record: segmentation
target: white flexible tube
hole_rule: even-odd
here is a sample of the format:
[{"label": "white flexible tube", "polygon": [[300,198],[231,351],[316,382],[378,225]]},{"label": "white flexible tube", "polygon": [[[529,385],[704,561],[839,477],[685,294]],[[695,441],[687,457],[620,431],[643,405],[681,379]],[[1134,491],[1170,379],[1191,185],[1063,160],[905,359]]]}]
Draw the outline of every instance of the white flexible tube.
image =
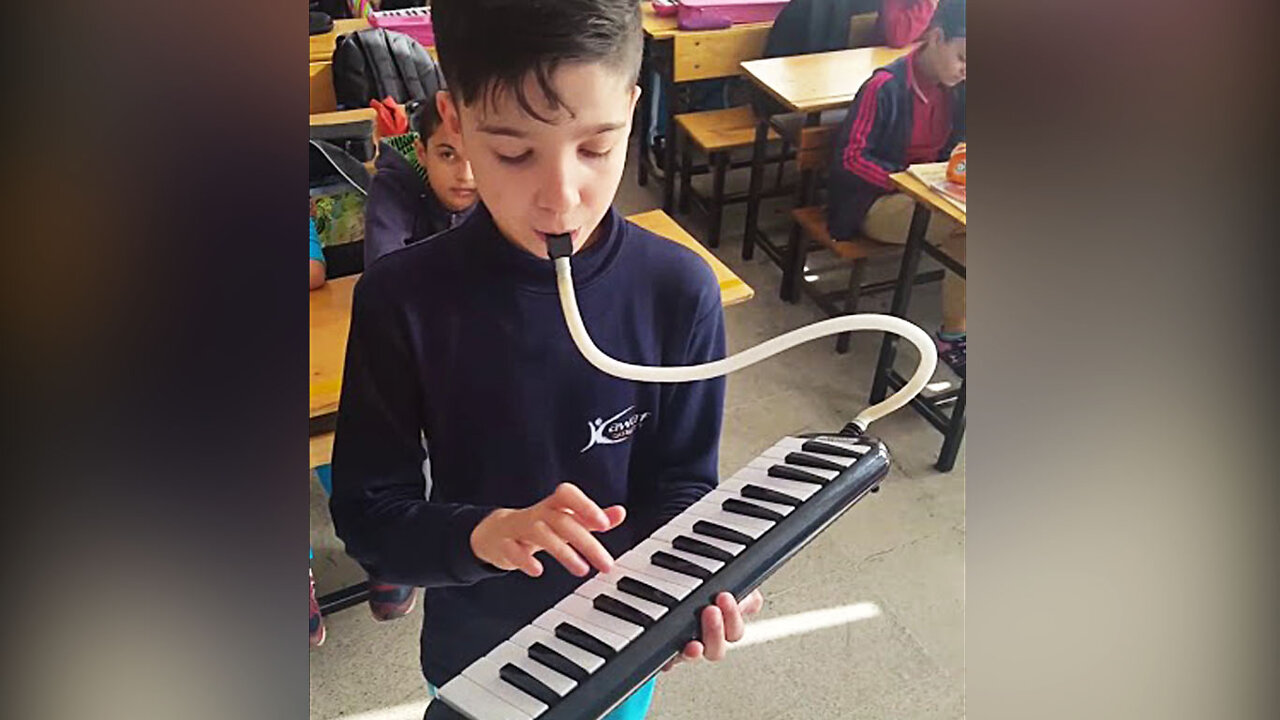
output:
[{"label": "white flexible tube", "polygon": [[592,341],[580,314],[573,282],[569,256],[555,259],[557,284],[562,311],[572,337],[581,354],[596,368],[607,374],[631,381],[661,383],[689,382],[715,378],[744,368],[805,342],[847,331],[872,330],[895,333],[911,342],[919,350],[920,360],[914,373],[904,386],[884,400],[862,411],[853,421],[863,431],[872,422],[904,406],[922,390],[936,369],[937,350],[928,334],[914,324],[894,316],[878,314],[856,314],[827,319],[789,332],[723,359],[698,365],[675,367],[651,367],[621,362],[603,353]]}]

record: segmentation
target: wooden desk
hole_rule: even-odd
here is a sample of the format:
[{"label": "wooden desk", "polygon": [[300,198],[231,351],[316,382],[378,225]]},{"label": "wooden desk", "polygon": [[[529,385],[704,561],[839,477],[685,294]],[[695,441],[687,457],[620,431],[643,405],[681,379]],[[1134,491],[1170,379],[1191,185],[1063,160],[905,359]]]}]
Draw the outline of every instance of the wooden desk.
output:
[{"label": "wooden desk", "polygon": [[867,47],[786,57],[759,59],[742,62],[741,67],[746,77],[787,111],[809,113],[846,108],[852,101],[861,85],[878,69],[909,53],[914,48]]},{"label": "wooden desk", "polygon": [[908,172],[902,172],[889,175],[891,181],[899,190],[908,194],[931,209],[943,213],[961,225],[967,227],[967,212],[961,209],[916,177]]},{"label": "wooden desk", "polygon": [[754,291],[726,265],[678,224],[662,210],[654,210],[629,216],[625,218],[640,227],[677,242],[692,250],[700,256],[711,266],[720,285],[722,304],[726,307],[744,302],[754,297]]},{"label": "wooden desk", "polygon": [[[967,274],[965,265],[924,240],[932,211],[942,212],[967,228],[967,213],[962,211],[908,172],[890,174],[890,179],[898,189],[911,195],[916,201],[889,314],[906,318],[921,255],[928,254],[962,278]],[[943,435],[943,442],[935,468],[943,472],[950,471],[954,466],[966,424],[967,379],[962,379],[959,388],[933,397],[917,396],[910,405]],[[873,380],[870,401],[875,404],[905,384],[906,380],[894,370],[898,336],[885,332]],[[945,412],[948,405],[951,412]]]},{"label": "wooden desk", "polygon": [[[742,255],[743,259],[751,259],[757,242],[764,155],[770,114],[805,113],[804,126],[818,125],[823,111],[847,108],[861,86],[876,70],[910,52],[913,48],[869,47],[793,56],[745,61],[740,65],[763,106],[773,109],[761,114],[757,125],[753,152]],[[797,201],[797,207],[807,204],[813,192],[816,176],[811,169],[801,171]],[[780,250],[765,237],[759,237],[760,245],[769,257],[786,271],[786,262]],[[782,298],[793,302],[796,298],[789,292],[791,283],[783,283]]]},{"label": "wooden desk", "polygon": [[[318,418],[337,411],[349,327],[353,292],[358,276],[348,276],[329,281],[324,287],[310,292],[310,419]],[[717,258],[712,255],[695,239],[662,211],[655,210],[626,217],[637,225],[681,244],[696,252],[710,264],[720,284],[723,305],[728,306],[743,302],[753,297],[754,291]],[[311,462],[316,463],[315,452]]]},{"label": "wooden desk", "polygon": [[[661,84],[661,92],[666,98],[665,124],[667,141],[664,150],[663,210],[669,213],[673,210],[675,173],[677,152],[674,140],[676,115],[684,110],[674,86],[679,83],[741,75],[740,62],[761,57],[772,22],[741,24],[718,30],[694,31],[679,30],[677,17],[659,17],[654,14],[651,2],[641,2],[644,43],[644,59],[640,76],[645,93],[651,92],[650,77],[656,76]],[[640,162],[638,168],[638,181],[641,186],[646,186],[651,168],[649,157],[650,145],[648,131],[652,118],[652,97],[642,96],[638,109],[640,134]]]}]

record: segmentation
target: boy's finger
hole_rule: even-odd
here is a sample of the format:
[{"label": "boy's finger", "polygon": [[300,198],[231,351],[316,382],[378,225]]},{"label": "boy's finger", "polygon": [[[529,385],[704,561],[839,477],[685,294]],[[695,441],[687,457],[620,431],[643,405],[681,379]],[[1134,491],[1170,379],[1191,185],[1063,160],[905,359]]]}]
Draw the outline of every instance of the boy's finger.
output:
[{"label": "boy's finger", "polygon": [[570,483],[560,483],[550,498],[552,508],[559,510],[567,510],[578,516],[583,524],[592,530],[597,531],[608,529],[608,518],[598,505],[588,497],[581,489]]},{"label": "boy's finger", "polygon": [[724,621],[720,608],[714,604],[703,609],[701,618],[702,632],[703,656],[710,661],[718,661],[724,658],[727,645],[725,640]]},{"label": "boy's finger", "polygon": [[533,555],[534,549],[512,540],[507,540],[504,544],[506,561],[513,567],[532,577],[539,577],[543,571],[542,565]]},{"label": "boy's finger", "polygon": [[532,539],[566,568],[573,575],[579,577],[584,576],[591,570],[586,561],[561,537],[545,522],[538,520],[532,524]]},{"label": "boy's finger", "polygon": [[738,605],[744,618],[751,616],[759,612],[763,606],[763,597],[761,591],[757,589],[753,591]]},{"label": "boy's finger", "polygon": [[724,623],[724,637],[727,642],[736,642],[743,637],[745,630],[745,624],[739,605],[730,593],[722,592],[716,596],[716,605],[720,608]]},{"label": "boy's finger", "polygon": [[620,525],[624,520],[626,516],[626,512],[624,507],[620,505],[615,505],[603,509],[609,523],[608,529],[612,529]]},{"label": "boy's finger", "polygon": [[559,518],[552,520],[553,527],[560,537],[566,541],[593,567],[603,573],[608,572],[613,568],[614,560],[606,548],[585,528],[578,521],[576,517],[565,514],[561,514]]},{"label": "boy's finger", "polygon": [[694,662],[702,658],[704,654],[704,646],[702,642],[698,641],[690,641],[685,647],[682,653],[681,661],[690,662]]}]

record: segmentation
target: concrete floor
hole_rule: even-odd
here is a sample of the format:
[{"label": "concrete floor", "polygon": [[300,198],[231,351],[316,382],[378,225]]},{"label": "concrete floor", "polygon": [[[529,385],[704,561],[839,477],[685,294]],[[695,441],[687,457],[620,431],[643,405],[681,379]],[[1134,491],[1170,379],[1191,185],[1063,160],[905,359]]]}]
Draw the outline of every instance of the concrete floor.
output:
[{"label": "concrete floor", "polygon": [[[964,717],[965,456],[963,448],[954,471],[942,475],[933,468],[942,437],[910,410],[901,410],[871,428],[891,449],[894,466],[881,491],[857,505],[762,585],[766,603],[757,623],[813,611],[868,603],[820,626],[736,649],[722,663],[682,667],[661,676],[649,718],[668,720],[719,718],[857,718],[950,719]],[[720,472],[727,477],[782,436],[807,431],[836,431],[865,406],[880,335],[856,334],[849,355],[835,355],[832,341],[816,341],[729,377]],[[427,697],[418,662],[421,610],[394,622],[376,623],[363,605],[326,617],[327,641],[310,653],[310,713],[312,718],[356,717],[365,720],[420,719]],[[777,299],[781,273],[761,252],[749,263],[739,258],[745,205],[728,208],[718,255],[757,292],[751,301],[725,310],[731,353],[824,317],[809,300],[791,306]],[[330,525],[323,489],[311,478],[311,534],[317,590],[321,594],[362,579],[360,569],[344,555]],[[661,206],[659,185],[640,188],[636,182],[634,152],[614,203],[624,215]],[[917,287],[910,317],[925,328],[935,328],[939,319],[939,286]],[[765,205],[761,225],[785,238],[787,202],[780,200]],[[697,212],[674,217],[696,237],[705,238],[705,219]],[[864,311],[885,311],[888,295],[864,300]],[[834,270],[817,281],[841,288],[847,274]],[[745,183],[746,170],[731,172],[730,190]],[[907,350],[900,369],[910,368],[915,360]],[[896,263],[871,273],[893,276]],[[810,267],[831,264],[817,255]],[[944,369],[938,379],[954,379]]]}]

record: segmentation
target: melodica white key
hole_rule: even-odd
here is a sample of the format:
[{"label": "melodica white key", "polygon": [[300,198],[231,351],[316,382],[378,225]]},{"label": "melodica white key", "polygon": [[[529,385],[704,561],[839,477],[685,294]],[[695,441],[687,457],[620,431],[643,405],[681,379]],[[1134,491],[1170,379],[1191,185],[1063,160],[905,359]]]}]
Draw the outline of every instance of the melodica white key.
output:
[{"label": "melodica white key", "polygon": [[[525,712],[505,701],[466,676],[465,673],[455,677],[440,689],[437,700],[430,702],[428,709],[428,717],[462,717],[471,720],[530,720],[535,716]],[[447,704],[458,713],[451,716],[437,707],[443,703]]]},{"label": "melodica white key", "polygon": [[[596,574],[486,657],[490,663],[458,676],[441,688],[440,699],[429,706],[426,720],[536,718],[540,720],[589,720],[601,718],[700,634],[699,613],[719,592],[729,592],[740,600],[879,483],[889,469],[889,452],[879,440],[865,435],[784,438],[618,558],[609,573]],[[494,664],[503,685],[490,687]],[[539,703],[547,709],[535,715]]]}]

